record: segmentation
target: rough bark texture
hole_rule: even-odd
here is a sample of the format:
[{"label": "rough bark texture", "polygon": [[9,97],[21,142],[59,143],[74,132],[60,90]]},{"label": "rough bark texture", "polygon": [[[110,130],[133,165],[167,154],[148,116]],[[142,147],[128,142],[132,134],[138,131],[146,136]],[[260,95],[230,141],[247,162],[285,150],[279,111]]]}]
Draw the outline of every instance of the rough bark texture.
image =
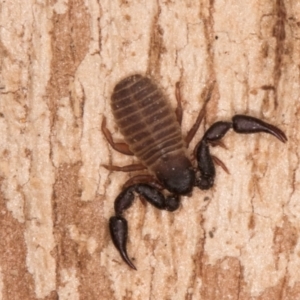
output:
[{"label": "rough bark texture", "polygon": [[[22,299],[234,299],[253,300],[300,299],[300,173],[299,162],[300,122],[300,4],[298,0],[207,1],[203,0],[169,1],[82,0],[54,1],[17,0],[1,2],[0,53],[1,64],[0,85],[0,116],[1,150],[0,167],[1,185],[0,206],[0,299]],[[101,131],[101,122],[104,114],[115,139],[122,139],[113,120],[109,103],[113,86],[122,78],[136,72],[150,75],[158,81],[175,108],[175,83],[180,82],[184,109],[183,134],[190,128],[203,104],[202,93],[212,81],[216,82],[212,98],[207,107],[206,117],[190,148],[190,153],[205,129],[216,120],[228,120],[236,113],[250,114],[268,121],[284,130],[289,140],[285,145],[267,134],[241,135],[229,132],[224,139],[227,149],[216,147],[211,151],[227,165],[230,175],[218,167],[215,188],[206,192],[195,189],[191,198],[183,197],[181,208],[173,213],[157,210],[138,201],[126,214],[130,229],[128,251],[139,271],[132,271],[121,260],[109,237],[107,222],[113,211],[113,203],[123,184],[132,174],[106,171],[101,164],[127,165],[136,160],[111,150]]]}]

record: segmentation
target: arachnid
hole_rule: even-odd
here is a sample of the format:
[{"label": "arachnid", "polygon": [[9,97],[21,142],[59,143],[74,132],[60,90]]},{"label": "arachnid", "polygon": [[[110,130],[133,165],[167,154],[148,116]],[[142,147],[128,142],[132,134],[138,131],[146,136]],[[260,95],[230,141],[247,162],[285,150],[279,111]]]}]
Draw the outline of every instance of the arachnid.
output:
[{"label": "arachnid", "polygon": [[[141,164],[136,164],[123,167],[104,166],[110,170],[130,171],[148,169],[151,175],[138,175],[128,181],[114,202],[115,215],[109,219],[110,234],[113,242],[123,259],[131,268],[136,269],[127,254],[126,245],[128,230],[127,222],[123,215],[124,211],[132,205],[135,193],[142,197],[157,208],[172,211],[178,209],[180,202],[180,196],[190,194],[194,186],[204,190],[208,189],[213,186],[215,175],[214,162],[222,166],[222,162],[210,154],[209,144],[220,144],[220,140],[231,127],[236,133],[252,133],[265,132],[271,134],[283,142],[287,141],[286,135],[278,128],[259,119],[244,115],[236,115],[232,118],[232,122],[216,122],[207,130],[195,149],[194,153],[197,164],[197,168],[193,166],[186,150],[191,140],[195,134],[204,115],[204,108],[200,111],[196,123],[188,133],[185,140],[182,136],[180,127],[182,114],[179,92],[177,85],[176,95],[178,106],[175,113],[171,108],[164,94],[150,78],[137,74],[121,80],[115,87],[111,99],[111,108],[117,124],[127,143],[114,143],[111,134],[106,127],[106,121],[104,117],[102,124],[102,130],[110,145],[116,150],[129,155],[134,155],[140,160]],[[206,95],[206,104],[209,99],[212,91],[212,87]],[[163,194],[162,190],[166,190]]]}]

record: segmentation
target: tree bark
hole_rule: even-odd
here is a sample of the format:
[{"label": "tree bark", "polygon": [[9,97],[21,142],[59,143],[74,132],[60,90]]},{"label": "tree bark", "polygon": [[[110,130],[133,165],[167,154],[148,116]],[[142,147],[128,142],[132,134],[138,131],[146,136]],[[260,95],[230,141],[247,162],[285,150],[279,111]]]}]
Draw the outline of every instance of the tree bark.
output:
[{"label": "tree bark", "polygon": [[[2,136],[0,167],[1,184],[0,203],[0,299],[136,299],[300,299],[300,208],[299,169],[300,59],[300,1],[194,1],[137,1],[115,0],[87,1],[77,0],[45,2],[16,0],[1,2],[1,18],[0,131]],[[286,144],[267,134],[241,135],[230,131],[223,140],[227,148],[213,147],[211,152],[224,162],[229,171],[229,175],[218,166],[215,185],[210,191],[201,191],[195,188],[191,197],[183,197],[180,209],[172,213],[158,210],[137,200],[126,213],[129,226],[128,252],[137,268],[134,272],[123,262],[113,245],[108,232],[108,218],[113,215],[114,201],[125,181],[137,173],[110,172],[102,164],[126,165],[137,161],[134,157],[126,156],[112,150],[101,131],[101,123],[104,115],[115,140],[123,140],[111,114],[110,97],[115,84],[121,79],[133,73],[146,74],[158,82],[175,110],[175,85],[179,81],[184,111],[182,126],[183,136],[188,132],[204,103],[203,92],[215,81],[213,93],[200,128],[189,148],[189,155],[208,127],[217,120],[229,121],[234,114],[247,114],[260,118],[281,128],[289,138]]]}]

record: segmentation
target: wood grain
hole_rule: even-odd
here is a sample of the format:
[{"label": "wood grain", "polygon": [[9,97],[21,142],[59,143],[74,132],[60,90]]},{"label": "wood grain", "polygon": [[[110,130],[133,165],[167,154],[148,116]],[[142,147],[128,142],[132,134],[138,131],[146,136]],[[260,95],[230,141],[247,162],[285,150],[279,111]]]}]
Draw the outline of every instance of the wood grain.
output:
[{"label": "wood grain", "polygon": [[[1,2],[0,56],[1,60],[0,87],[0,131],[2,139],[0,146],[0,173],[1,179],[0,208],[0,299],[6,299],[202,299],[264,299],[300,299],[300,191],[299,144],[300,84],[300,4],[298,0],[258,1],[136,1],[114,0],[88,1],[78,0],[41,2],[33,0],[23,1],[18,0]],[[249,114],[263,119],[281,128],[288,136],[286,145],[265,134],[246,136],[229,132],[224,139],[227,149],[216,147],[211,151],[227,165],[230,175],[218,167],[215,187],[207,192],[194,190],[192,197],[185,197],[179,210],[173,213],[159,211],[138,201],[126,214],[130,229],[128,250],[138,270],[133,272],[122,262],[109,237],[107,221],[113,213],[113,203],[124,182],[134,174],[107,171],[101,164],[125,165],[136,161],[112,150],[101,133],[101,122],[104,115],[115,139],[123,140],[113,120],[109,102],[113,87],[121,79],[133,73],[149,74],[159,82],[175,109],[175,85],[179,80],[183,102],[183,134],[189,130],[204,102],[202,92],[215,80],[215,87],[201,128],[189,147],[191,151],[207,127],[217,120],[228,120],[236,113]]]}]

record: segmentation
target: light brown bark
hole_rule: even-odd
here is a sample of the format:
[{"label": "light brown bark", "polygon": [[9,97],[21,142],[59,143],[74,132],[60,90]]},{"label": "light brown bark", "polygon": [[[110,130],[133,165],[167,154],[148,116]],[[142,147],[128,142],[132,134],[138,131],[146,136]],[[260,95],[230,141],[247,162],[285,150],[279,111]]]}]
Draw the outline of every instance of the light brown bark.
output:
[{"label": "light brown bark", "polygon": [[[5,1],[1,3],[0,52],[1,63],[0,86],[0,123],[1,143],[0,174],[1,178],[0,213],[0,299],[264,299],[300,299],[300,206],[299,171],[300,49],[300,5],[298,0],[258,1],[135,1],[115,0],[87,1],[75,0],[51,2],[27,1]],[[124,264],[110,240],[107,222],[113,211],[113,203],[123,184],[132,174],[107,171],[101,164],[127,165],[136,160],[113,151],[101,133],[101,124],[104,114],[115,139],[122,139],[113,121],[109,103],[113,87],[121,79],[133,73],[149,74],[159,82],[175,108],[175,83],[180,81],[184,112],[182,128],[184,135],[191,126],[203,104],[201,93],[211,82],[215,81],[213,96],[207,107],[206,117],[189,149],[190,153],[208,126],[218,120],[228,120],[236,113],[248,114],[265,120],[281,128],[287,135],[288,141],[285,145],[267,134],[241,135],[231,132],[224,139],[227,149],[216,147],[211,151],[227,165],[230,175],[218,167],[215,187],[206,192],[195,189],[191,197],[183,197],[180,209],[173,213],[161,211],[137,201],[126,214],[130,226],[128,251],[138,269],[134,272]]]}]

